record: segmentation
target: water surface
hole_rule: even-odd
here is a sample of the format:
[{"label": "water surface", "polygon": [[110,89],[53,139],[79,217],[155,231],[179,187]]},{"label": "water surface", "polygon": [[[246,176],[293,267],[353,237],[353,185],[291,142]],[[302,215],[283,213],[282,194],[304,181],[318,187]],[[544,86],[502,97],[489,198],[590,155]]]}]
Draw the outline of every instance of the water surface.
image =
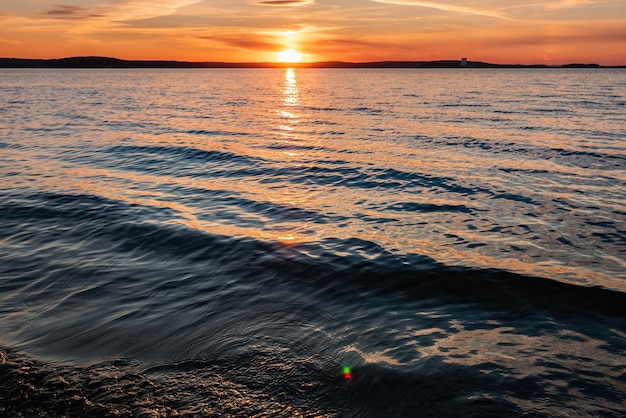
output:
[{"label": "water surface", "polygon": [[[625,398],[626,206],[626,73],[622,70],[498,70],[208,69],[204,70],[2,70],[0,81],[0,296],[0,373],[8,385],[0,391],[1,411],[18,414],[135,415],[386,416],[623,415]],[[352,379],[342,377],[342,366],[352,367]]]}]

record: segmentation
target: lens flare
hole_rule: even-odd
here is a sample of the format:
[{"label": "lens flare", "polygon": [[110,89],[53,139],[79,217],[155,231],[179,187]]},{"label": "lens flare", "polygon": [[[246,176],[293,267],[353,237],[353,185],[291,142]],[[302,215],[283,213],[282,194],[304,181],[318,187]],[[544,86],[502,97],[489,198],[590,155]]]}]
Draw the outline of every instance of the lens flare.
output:
[{"label": "lens flare", "polygon": [[351,371],[350,367],[348,366],[343,366],[342,369],[343,374],[345,379],[350,379],[352,378]]}]

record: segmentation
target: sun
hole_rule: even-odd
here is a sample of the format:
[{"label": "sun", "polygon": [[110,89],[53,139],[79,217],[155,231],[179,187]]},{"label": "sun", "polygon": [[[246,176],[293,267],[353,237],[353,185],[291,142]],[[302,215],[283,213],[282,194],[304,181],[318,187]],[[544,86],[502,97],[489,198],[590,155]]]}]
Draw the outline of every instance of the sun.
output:
[{"label": "sun", "polygon": [[278,59],[280,62],[291,63],[300,62],[302,59],[303,55],[300,53],[292,49],[287,49],[277,54]]}]

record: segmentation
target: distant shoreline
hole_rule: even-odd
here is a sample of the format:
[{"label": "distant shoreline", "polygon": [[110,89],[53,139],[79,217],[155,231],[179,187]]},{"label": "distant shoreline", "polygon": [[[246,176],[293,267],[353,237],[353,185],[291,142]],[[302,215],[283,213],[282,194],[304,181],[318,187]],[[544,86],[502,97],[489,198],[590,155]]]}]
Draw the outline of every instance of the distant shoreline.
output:
[{"label": "distant shoreline", "polygon": [[604,66],[597,64],[591,64],[575,63],[563,65],[552,65],[536,64],[532,65],[518,64],[496,64],[477,61],[467,61],[467,65],[461,66],[462,60],[414,61],[388,61],[362,62],[358,63],[334,61],[294,63],[278,63],[270,62],[248,63],[208,62],[174,61],[166,60],[128,60],[106,57],[85,56],[53,59],[0,58],[0,68],[141,68],[470,68],[605,68],[626,68],[626,65],[616,66]]}]

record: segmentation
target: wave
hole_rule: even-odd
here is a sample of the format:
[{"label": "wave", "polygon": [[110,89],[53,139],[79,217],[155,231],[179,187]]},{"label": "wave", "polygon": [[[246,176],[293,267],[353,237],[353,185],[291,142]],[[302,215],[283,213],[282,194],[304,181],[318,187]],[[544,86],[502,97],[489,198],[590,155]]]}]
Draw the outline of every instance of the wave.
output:
[{"label": "wave", "polygon": [[[373,293],[394,291],[420,298],[436,297],[460,299],[513,310],[529,306],[557,311],[578,310],[619,314],[626,302],[626,294],[613,290],[561,282],[545,278],[525,276],[497,269],[479,269],[460,266],[447,266],[421,254],[397,254],[372,241],[358,238],[326,238],[319,241],[288,244],[245,237],[219,235],[169,222],[173,214],[160,208],[143,205],[139,206],[98,196],[39,193],[27,198],[18,199],[0,206],[0,215],[5,225],[0,235],[7,242],[17,242],[31,254],[42,255],[41,245],[63,252],[69,259],[81,257],[81,251],[96,251],[104,255],[121,254],[135,260],[139,257],[177,264],[194,263],[213,265],[214,269],[241,270],[241,277],[276,277],[272,272],[278,273],[281,280],[289,279],[333,292],[346,286],[364,286]],[[321,222],[339,222],[341,217],[327,216],[297,208],[217,194],[217,200],[277,219],[287,218]],[[406,203],[392,206],[391,210],[472,212],[471,208],[446,205],[425,205]]]},{"label": "wave", "polygon": [[[327,161],[291,166],[272,162],[255,157],[214,150],[208,151],[192,147],[150,146],[116,146],[105,151],[113,155],[124,154],[122,162],[117,157],[111,163],[112,167],[143,173],[147,172],[163,176],[219,179],[223,178],[230,179],[247,178],[266,183],[304,185],[331,186],[352,189],[363,189],[400,190],[404,193],[413,189],[417,190],[427,188],[467,196],[477,195],[483,193],[495,199],[501,199],[538,205],[531,197],[478,186],[468,187],[459,183],[455,178],[422,173],[410,172],[392,168],[369,168],[348,165],[342,161]],[[203,163],[201,167],[197,165],[196,161]]]},{"label": "wave", "polygon": [[146,154],[150,156],[156,156],[175,157],[180,160],[185,161],[200,160],[204,162],[231,163],[237,163],[249,165],[261,160],[257,157],[243,156],[228,152],[213,150],[205,150],[193,147],[152,146],[138,146],[120,145],[106,149],[106,152],[116,154],[120,153],[127,157],[137,158],[138,154]]},{"label": "wave", "polygon": [[[568,166],[606,170],[623,169],[626,165],[626,155],[620,154],[619,150],[611,149],[608,145],[599,149],[607,152],[602,152],[586,150],[581,145],[581,149],[552,147],[545,145],[511,141],[503,141],[470,137],[446,136],[442,138],[430,138],[416,137],[421,142],[431,143],[438,146],[459,147],[488,151],[496,155],[502,154],[514,159],[525,158],[533,160],[550,160]],[[573,132],[572,135],[578,137],[582,136],[597,135],[607,142],[609,134],[600,132]],[[597,144],[594,149],[598,149]]]},{"label": "wave", "polygon": [[[339,346],[318,346],[317,328],[299,335],[254,334],[251,322],[247,322],[247,344],[242,347],[227,341],[232,335],[215,333],[202,336],[221,349],[184,359],[167,359],[148,363],[125,357],[108,359],[85,365],[47,360],[37,360],[23,353],[0,348],[0,412],[17,416],[100,416],[104,417],[149,416],[345,416],[349,417],[406,416],[561,416],[566,411],[576,411],[584,415],[619,416],[623,410],[624,367],[613,363],[607,370],[585,344],[598,344],[593,335],[603,335],[602,354],[618,358],[623,354],[623,340],[608,337],[608,329],[624,322],[624,296],[598,289],[591,290],[591,301],[581,289],[539,279],[524,287],[528,279],[489,272],[476,272],[458,289],[460,279],[448,270],[409,280],[390,275],[381,288],[381,278],[371,274],[342,281],[341,291],[334,290],[332,299],[346,306],[352,305],[364,287],[376,290],[365,293],[372,303],[366,310],[376,312],[378,302],[387,301],[382,311],[394,312],[407,293],[423,300],[440,315],[430,319],[434,324],[419,331],[421,348],[437,347],[441,338],[458,339],[452,344],[467,344],[471,354],[475,339],[463,340],[463,333],[475,331],[484,338],[491,333],[503,332],[507,338],[502,341],[490,340],[488,349],[496,352],[515,348],[519,359],[505,353],[495,357],[475,352],[471,364],[462,364],[466,356],[447,353],[447,347],[420,359],[411,367],[393,364],[376,351],[373,359],[366,360],[363,351],[368,323],[361,318],[363,311],[353,311],[351,322],[359,321],[361,334],[352,335],[347,341],[360,336],[361,343],[329,340],[325,343]],[[476,319],[477,312],[466,306],[483,297],[489,318],[499,318],[490,325]],[[465,330],[459,329],[459,324],[444,318],[452,313],[451,306],[466,316]],[[404,340],[393,340],[390,356],[413,347]],[[549,345],[551,332],[562,334],[556,343],[580,346],[571,350]],[[398,328],[407,318],[397,315],[389,325]],[[347,380],[342,373],[342,364],[350,364],[351,377]],[[318,317],[314,328],[330,326]],[[605,316],[611,312],[618,315],[607,323]],[[293,307],[283,307],[282,314],[287,316]],[[174,283],[175,288],[162,288],[164,292],[180,290]],[[521,362],[522,371],[515,371],[517,362]],[[594,311],[581,312],[592,304]],[[384,342],[374,341],[375,350]],[[312,272],[305,280],[314,281]],[[492,296],[505,297],[496,302]]]}]

